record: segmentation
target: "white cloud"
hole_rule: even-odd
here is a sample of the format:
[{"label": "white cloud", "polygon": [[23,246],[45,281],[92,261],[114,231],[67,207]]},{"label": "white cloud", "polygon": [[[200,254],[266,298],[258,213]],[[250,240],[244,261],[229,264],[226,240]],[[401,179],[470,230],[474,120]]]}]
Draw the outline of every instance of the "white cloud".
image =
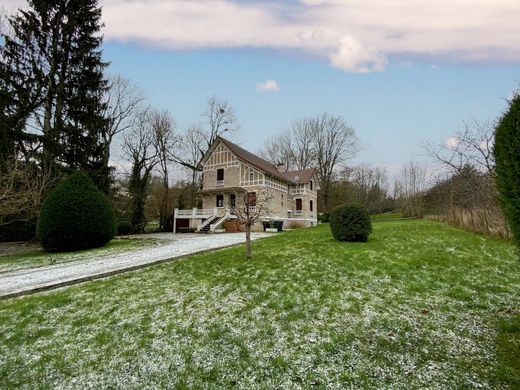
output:
[{"label": "white cloud", "polygon": [[455,137],[450,137],[446,139],[445,143],[445,147],[450,150],[456,150],[459,145],[460,141]]},{"label": "white cloud", "polygon": [[[520,63],[520,0],[319,0],[282,1],[188,0],[103,0],[104,33],[107,40],[133,41],[160,48],[176,50],[188,50],[206,48],[271,48],[283,50],[297,50],[314,58],[328,60],[332,66],[350,72],[369,72],[383,70],[389,58],[398,62],[419,60],[429,64],[447,61],[470,63]],[[7,0],[7,8],[21,1]]]},{"label": "white cloud", "polygon": [[349,72],[366,73],[383,70],[387,63],[387,59],[383,54],[378,52],[374,48],[365,46],[355,38],[351,36],[343,36],[339,42],[339,47],[329,56],[331,65],[335,67]]},{"label": "white cloud", "polygon": [[257,83],[256,85],[256,89],[260,91],[270,91],[275,92],[280,90],[279,86],[276,80],[268,80],[266,81],[261,83]]}]

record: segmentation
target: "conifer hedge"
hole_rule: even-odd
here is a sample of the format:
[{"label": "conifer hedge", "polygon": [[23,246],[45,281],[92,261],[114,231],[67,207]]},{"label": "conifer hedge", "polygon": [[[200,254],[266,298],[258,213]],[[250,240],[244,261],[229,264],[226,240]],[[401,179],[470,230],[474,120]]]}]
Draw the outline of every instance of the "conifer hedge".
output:
[{"label": "conifer hedge", "polygon": [[499,121],[496,128],[495,139],[494,154],[496,162],[496,181],[498,190],[500,194],[500,200],[502,209],[507,220],[514,238],[520,247],[520,95],[518,92],[509,103],[509,109]]}]

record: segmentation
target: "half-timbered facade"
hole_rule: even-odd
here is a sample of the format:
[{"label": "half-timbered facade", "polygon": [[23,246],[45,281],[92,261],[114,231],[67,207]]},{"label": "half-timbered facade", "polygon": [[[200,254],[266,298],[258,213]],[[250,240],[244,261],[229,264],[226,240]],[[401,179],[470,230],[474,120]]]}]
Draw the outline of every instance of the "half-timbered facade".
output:
[{"label": "half-timbered facade", "polygon": [[[284,227],[299,226],[312,226],[317,224],[317,193],[318,187],[314,169],[308,169],[297,171],[285,171],[281,168],[251,153],[226,139],[219,137],[211,146],[201,162],[200,167],[202,171],[202,189],[199,193],[203,205],[202,209],[184,210],[175,210],[175,226],[188,225],[186,220],[189,219],[189,226],[195,227],[200,231],[223,231],[226,222],[234,219],[233,211],[241,194],[247,193],[252,196],[264,196],[266,200],[266,212],[263,220],[278,220],[284,222]],[[253,228],[261,230],[261,223]]]}]

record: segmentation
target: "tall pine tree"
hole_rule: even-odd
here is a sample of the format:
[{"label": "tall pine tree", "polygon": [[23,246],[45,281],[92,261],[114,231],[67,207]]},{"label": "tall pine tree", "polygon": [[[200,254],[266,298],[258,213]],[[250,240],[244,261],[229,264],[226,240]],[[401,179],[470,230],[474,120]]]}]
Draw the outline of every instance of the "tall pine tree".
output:
[{"label": "tall pine tree", "polygon": [[14,150],[28,159],[36,160],[44,173],[75,170],[80,169],[88,172],[101,190],[108,191],[109,173],[102,160],[103,146],[103,135],[107,128],[107,122],[103,115],[104,104],[102,98],[107,85],[103,72],[107,64],[102,61],[101,9],[95,0],[30,0],[28,9],[19,11],[10,21],[12,33],[4,37],[0,70],[0,112],[2,123],[0,129],[5,138],[0,150],[3,156],[12,156]]}]

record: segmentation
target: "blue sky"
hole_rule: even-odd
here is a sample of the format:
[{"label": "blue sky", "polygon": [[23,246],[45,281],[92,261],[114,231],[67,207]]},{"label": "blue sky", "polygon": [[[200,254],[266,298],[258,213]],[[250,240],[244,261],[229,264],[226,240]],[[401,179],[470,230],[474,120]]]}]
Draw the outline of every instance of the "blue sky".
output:
[{"label": "blue sky", "polygon": [[[324,61],[270,49],[200,49],[185,51],[154,49],[135,43],[109,42],[104,45],[105,59],[111,61],[110,71],[124,76],[138,83],[144,90],[149,102],[156,107],[170,110],[181,130],[198,121],[207,99],[212,96],[230,100],[237,112],[242,126],[235,139],[251,151],[257,151],[266,139],[287,127],[292,120],[324,112],[342,115],[356,130],[363,147],[356,161],[388,166],[390,173],[396,173],[400,164],[407,160],[421,158],[420,140],[430,140],[439,143],[472,118],[486,120],[496,118],[505,108],[505,101],[520,84],[520,65],[469,64],[390,61],[384,71],[371,73],[350,73],[331,67]],[[256,85],[267,80],[276,80],[279,91],[259,91]]]},{"label": "blue sky", "polygon": [[[266,139],[287,127],[293,120],[325,112],[343,116],[357,131],[363,148],[356,161],[387,166],[391,173],[397,173],[400,163],[420,157],[419,141],[426,140],[441,143],[468,120],[493,120],[505,109],[507,99],[520,84],[520,0],[165,0],[100,0],[103,10],[104,55],[111,63],[110,72],[121,75],[139,84],[145,91],[150,104],[171,111],[181,130],[198,121],[207,99],[213,96],[231,101],[243,126],[235,139],[247,148],[257,152]],[[24,0],[3,0],[8,12],[27,5]],[[258,90],[260,82],[271,88]]]}]

